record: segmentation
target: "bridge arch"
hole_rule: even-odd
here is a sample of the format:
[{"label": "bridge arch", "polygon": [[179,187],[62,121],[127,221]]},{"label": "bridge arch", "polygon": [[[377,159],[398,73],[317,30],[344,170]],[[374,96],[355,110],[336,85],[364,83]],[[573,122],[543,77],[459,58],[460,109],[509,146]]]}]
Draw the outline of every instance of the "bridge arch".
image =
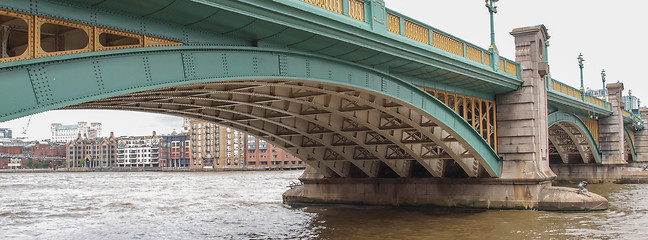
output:
[{"label": "bridge arch", "polygon": [[637,157],[637,154],[636,149],[634,143],[634,132],[629,131],[628,129],[624,127],[624,145],[627,162],[636,161]]},{"label": "bridge arch", "polygon": [[577,155],[582,159],[583,163],[601,163],[601,155],[596,140],[587,126],[579,117],[571,113],[557,111],[548,115],[549,139],[552,149],[549,150],[560,156],[563,163],[570,163],[571,156]]},{"label": "bridge arch", "polygon": [[450,177],[446,174],[461,169],[466,177],[499,176],[501,165],[495,152],[486,142],[463,118],[421,89],[383,72],[331,58],[282,50],[241,47],[201,47],[183,46],[104,51],[11,62],[0,65],[0,78],[7,79],[15,91],[3,97],[14,104],[0,107],[9,111],[0,113],[0,120],[7,120],[30,114],[58,108],[81,109],[114,109],[153,112],[184,116],[212,121],[256,135],[284,148],[302,159],[326,176],[335,177],[364,176],[368,177],[393,176],[408,177],[417,172],[425,172],[434,177]]}]

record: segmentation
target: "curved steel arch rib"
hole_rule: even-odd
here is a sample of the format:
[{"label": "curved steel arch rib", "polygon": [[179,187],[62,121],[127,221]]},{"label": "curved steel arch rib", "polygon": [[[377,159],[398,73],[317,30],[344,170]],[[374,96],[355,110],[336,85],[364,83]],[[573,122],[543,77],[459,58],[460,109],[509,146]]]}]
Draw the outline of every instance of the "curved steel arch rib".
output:
[{"label": "curved steel arch rib", "polygon": [[[624,146],[626,154],[628,154],[632,157],[635,162],[637,158],[637,152],[635,147],[634,142],[632,137],[630,137],[630,133],[627,128],[624,127]],[[628,162],[631,162],[629,161],[631,160],[627,159]]]},{"label": "curved steel arch rib", "polygon": [[[31,94],[35,97],[11,106],[0,106],[0,118],[6,120],[32,113],[61,108],[120,109],[185,115],[223,123],[278,143],[329,176],[351,177],[351,168],[356,167],[368,177],[378,177],[382,163],[400,177],[408,177],[415,163],[419,164],[435,177],[444,177],[445,162],[453,160],[463,169],[468,177],[478,177],[480,167],[492,177],[499,177],[501,165],[496,154],[471,126],[445,105],[418,88],[389,75],[353,64],[319,56],[271,49],[222,47],[168,47],[127,51],[113,51],[46,58],[35,61],[12,62],[12,66],[0,66],[0,77],[10,76],[13,81],[31,81],[33,87],[17,86],[17,94]],[[64,86],[72,86],[66,91]]]},{"label": "curved steel arch rib", "polygon": [[564,163],[568,163],[569,155],[572,154],[578,154],[583,159],[584,163],[589,163],[587,159],[592,159],[596,163],[601,163],[601,155],[597,144],[594,137],[587,126],[580,118],[573,114],[562,112],[555,112],[548,115],[549,139],[557,151]]}]

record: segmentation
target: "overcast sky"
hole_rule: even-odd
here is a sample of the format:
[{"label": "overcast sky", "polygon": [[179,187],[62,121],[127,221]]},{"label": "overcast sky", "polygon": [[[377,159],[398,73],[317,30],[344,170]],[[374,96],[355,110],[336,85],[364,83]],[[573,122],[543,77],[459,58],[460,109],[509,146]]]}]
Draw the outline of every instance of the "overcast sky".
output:
[{"label": "overcast sky", "polygon": [[[648,1],[626,0],[609,1],[595,0],[547,0],[543,1],[515,0],[502,0],[497,3],[498,11],[495,18],[496,42],[501,55],[514,60],[514,38],[508,33],[514,28],[544,24],[547,28],[551,37],[549,55],[552,77],[577,88],[580,86],[580,76],[577,58],[579,53],[583,54],[585,60],[584,77],[585,88],[600,89],[602,85],[600,73],[603,68],[607,72],[607,82],[624,82],[626,96],[630,89],[634,95],[645,101],[642,105],[648,104],[648,95],[646,79],[642,74],[648,51],[644,43],[648,34],[643,26],[648,22]],[[427,0],[386,0],[386,6],[391,9],[484,48],[488,48],[490,41],[489,13],[482,0],[453,0],[449,1]],[[82,121],[103,123],[103,135],[107,136],[112,130],[117,135],[150,135],[154,130],[159,134],[169,133],[175,129],[180,130],[183,122],[181,118],[156,114],[129,112],[85,110],[59,110],[33,115],[25,136],[33,140],[50,139],[50,123],[57,122],[66,125]],[[0,128],[12,128],[15,137],[22,136],[23,129],[27,124],[29,116],[18,119],[0,123]]]}]

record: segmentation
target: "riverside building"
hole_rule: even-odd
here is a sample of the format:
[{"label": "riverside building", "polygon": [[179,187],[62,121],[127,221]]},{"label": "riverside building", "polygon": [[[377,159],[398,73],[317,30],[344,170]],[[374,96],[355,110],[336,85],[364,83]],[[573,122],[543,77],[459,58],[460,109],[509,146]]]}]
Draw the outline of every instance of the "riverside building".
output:
[{"label": "riverside building", "polygon": [[274,145],[268,143],[264,140],[248,135],[247,138],[247,166],[261,168],[293,169],[300,168],[305,168],[305,164],[303,161],[284,150]]},{"label": "riverside building", "polygon": [[189,135],[182,135],[172,134],[165,136],[161,136],[162,140],[160,159],[160,167],[175,168],[185,168],[190,166],[191,154],[190,155],[191,150],[190,149],[191,143]]},{"label": "riverside building", "polygon": [[116,160],[117,140],[111,131],[110,137],[102,139],[84,139],[80,133],[74,141],[70,141],[66,146],[66,162],[68,168],[81,168],[112,167],[116,166]]},{"label": "riverside building", "polygon": [[191,168],[237,167],[241,167],[245,166],[245,150],[246,134],[228,127],[220,126],[213,123],[197,120],[190,120],[191,149]]},{"label": "riverside building", "polygon": [[117,148],[116,165],[119,167],[159,167],[160,159],[161,138],[157,136],[155,130],[152,136],[136,137],[122,138],[118,139]]}]

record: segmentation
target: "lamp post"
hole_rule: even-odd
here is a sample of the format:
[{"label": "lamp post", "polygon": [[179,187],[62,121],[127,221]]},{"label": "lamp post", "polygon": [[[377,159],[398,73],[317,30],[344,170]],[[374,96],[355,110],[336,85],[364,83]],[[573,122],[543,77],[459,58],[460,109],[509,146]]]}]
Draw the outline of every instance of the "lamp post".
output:
[{"label": "lamp post", "polygon": [[578,59],[580,70],[580,87],[581,97],[584,101],[584,94],[583,96],[584,91],[583,76],[583,70],[584,66],[583,62],[585,61],[583,58],[582,54],[579,53]]},{"label": "lamp post", "polygon": [[630,107],[626,106],[630,111],[631,113],[633,108],[632,94],[630,89],[628,92],[628,100],[629,106]]},{"label": "lamp post", "polygon": [[638,109],[637,107],[638,112],[637,110],[639,116],[641,116],[641,113],[640,108],[641,110],[640,103],[640,99],[637,100],[638,104]]},{"label": "lamp post", "polygon": [[497,13],[497,8],[494,4],[500,0],[485,0],[486,2],[486,7],[488,8],[490,15],[490,24],[491,40],[491,44],[489,48],[490,53],[491,51],[492,57],[490,58],[491,62],[491,65],[495,71],[499,71],[499,57],[497,48],[495,42],[494,20],[494,14]]},{"label": "lamp post", "polygon": [[602,80],[603,86],[603,96],[604,100],[608,101],[607,100],[607,96],[606,83],[605,85],[606,79],[606,74],[604,68],[601,73]]}]

